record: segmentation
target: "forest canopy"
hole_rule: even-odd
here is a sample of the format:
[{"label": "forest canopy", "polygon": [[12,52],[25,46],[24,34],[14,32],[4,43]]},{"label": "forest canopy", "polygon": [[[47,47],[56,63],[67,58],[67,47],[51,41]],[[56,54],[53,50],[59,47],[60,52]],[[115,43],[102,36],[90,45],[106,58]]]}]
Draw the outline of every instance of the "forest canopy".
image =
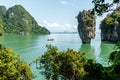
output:
[{"label": "forest canopy", "polygon": [[[112,52],[109,58],[111,65],[107,67],[102,66],[101,64],[96,62],[95,60],[91,59],[87,59],[82,52],[73,50],[74,49],[68,49],[65,51],[58,51],[57,47],[49,45],[46,46],[48,49],[43,55],[39,57],[34,61],[36,64],[37,69],[41,71],[39,72],[44,75],[47,80],[118,80],[120,77],[120,72],[119,68],[120,64],[120,54],[119,56],[120,50],[120,43],[118,43],[116,47],[116,49],[119,51]],[[113,54],[114,53],[116,54]],[[115,57],[116,56],[118,57]]]},{"label": "forest canopy", "polygon": [[1,9],[0,14],[0,33],[3,33],[4,30],[4,33],[10,33],[21,34],[25,35],[30,34],[50,34],[49,30],[44,27],[43,27],[39,25],[38,24],[36,20],[31,16],[29,12],[28,12],[20,5],[16,5],[12,7],[11,7],[7,10],[4,6],[0,6],[0,11]]},{"label": "forest canopy", "polygon": [[3,47],[0,43],[0,80],[32,80],[32,75],[33,75],[30,68],[29,64],[28,64],[25,62],[20,60],[20,56],[19,55],[15,55],[15,54],[12,49]]},{"label": "forest canopy", "polygon": [[93,0],[92,3],[94,4],[94,8],[92,10],[94,14],[101,15],[106,12],[115,10],[116,8],[120,6],[120,0]]}]

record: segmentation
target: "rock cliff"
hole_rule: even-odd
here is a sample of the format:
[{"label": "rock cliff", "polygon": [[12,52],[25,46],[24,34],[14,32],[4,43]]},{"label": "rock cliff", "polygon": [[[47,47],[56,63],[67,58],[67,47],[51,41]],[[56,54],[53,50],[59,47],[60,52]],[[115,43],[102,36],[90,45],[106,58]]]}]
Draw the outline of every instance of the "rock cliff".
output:
[{"label": "rock cliff", "polygon": [[0,17],[3,18],[7,15],[6,14],[7,10],[5,6],[0,6]]},{"label": "rock cliff", "polygon": [[4,23],[3,22],[5,18],[7,9],[6,8],[5,6],[0,6],[0,35],[1,37],[4,31],[3,28]]},{"label": "rock cliff", "polygon": [[4,6],[0,6],[0,10],[3,10],[1,11],[0,11],[0,15],[3,21],[3,29],[5,33],[10,33],[21,34],[25,35],[32,34],[50,34],[49,30],[46,29],[46,28],[39,25],[38,24],[36,20],[28,13],[30,12],[28,12],[20,5],[16,5],[12,7],[7,10],[6,9]]},{"label": "rock cliff", "polygon": [[91,11],[90,10],[86,11],[84,9],[81,13],[80,11],[77,17],[78,23],[78,29],[79,35],[82,41],[82,43],[90,43],[92,38],[96,37],[95,36],[95,23],[96,25],[95,16],[93,15],[91,15]]},{"label": "rock cliff", "polygon": [[101,33],[101,40],[104,41],[108,41],[115,42],[120,41],[120,7],[118,8],[114,11],[113,12],[113,13],[107,15],[105,19],[104,17],[104,19],[101,23],[100,25]]}]

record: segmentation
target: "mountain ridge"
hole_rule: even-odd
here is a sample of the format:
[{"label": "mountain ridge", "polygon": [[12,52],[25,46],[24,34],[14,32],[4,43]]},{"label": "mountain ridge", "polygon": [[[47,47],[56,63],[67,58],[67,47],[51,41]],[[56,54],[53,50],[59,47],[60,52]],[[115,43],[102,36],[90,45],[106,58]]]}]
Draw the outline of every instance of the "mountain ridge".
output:
[{"label": "mountain ridge", "polygon": [[[20,5],[16,5],[11,7],[7,10],[5,7],[6,6],[0,6],[0,10],[1,10],[0,13],[0,19],[1,17],[2,21],[0,21],[1,22],[4,22],[2,23],[1,24],[3,28],[3,31],[6,33],[10,33],[21,34],[25,35],[32,34],[50,34],[50,31],[44,27],[40,26],[31,14],[26,10],[25,9],[25,8]],[[2,12],[3,10],[4,11],[4,13]],[[0,33],[4,33],[2,32],[0,32]],[[1,30],[1,25],[0,28]]]}]

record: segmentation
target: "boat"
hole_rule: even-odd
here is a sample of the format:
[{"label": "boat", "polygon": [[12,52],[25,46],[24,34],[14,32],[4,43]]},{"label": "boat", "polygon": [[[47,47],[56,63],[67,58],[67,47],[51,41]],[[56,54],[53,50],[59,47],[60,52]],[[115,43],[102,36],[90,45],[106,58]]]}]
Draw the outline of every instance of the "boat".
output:
[{"label": "boat", "polygon": [[55,39],[47,39],[47,41],[53,41]]}]

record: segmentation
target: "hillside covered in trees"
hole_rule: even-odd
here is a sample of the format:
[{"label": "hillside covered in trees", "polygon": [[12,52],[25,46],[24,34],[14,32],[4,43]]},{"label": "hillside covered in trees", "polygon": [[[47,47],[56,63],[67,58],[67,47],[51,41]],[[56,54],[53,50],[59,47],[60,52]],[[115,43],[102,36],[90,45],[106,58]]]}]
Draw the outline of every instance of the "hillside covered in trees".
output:
[{"label": "hillside covered in trees", "polygon": [[43,27],[39,25],[38,24],[36,20],[20,5],[16,5],[12,7],[7,10],[5,7],[6,6],[0,6],[0,33],[2,36],[3,32],[6,33],[10,33],[21,34],[25,35],[30,34],[50,34],[49,30],[44,27]]},{"label": "hillside covered in trees", "polygon": [[117,9],[112,12],[112,13],[107,15],[107,17],[102,21],[100,25],[101,33],[101,37],[102,41],[119,41],[120,39],[120,7],[117,8]]}]

